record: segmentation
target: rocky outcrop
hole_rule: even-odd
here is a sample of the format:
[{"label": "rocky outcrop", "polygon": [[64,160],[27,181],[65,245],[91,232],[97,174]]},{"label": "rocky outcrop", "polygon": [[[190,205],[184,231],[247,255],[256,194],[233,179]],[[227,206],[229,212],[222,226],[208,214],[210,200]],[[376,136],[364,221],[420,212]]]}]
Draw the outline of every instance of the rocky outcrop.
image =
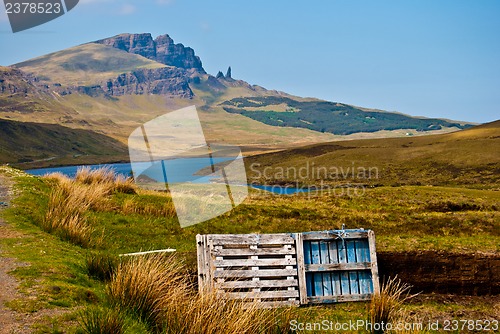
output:
[{"label": "rocky outcrop", "polygon": [[232,73],[231,66],[229,66],[227,71],[226,74],[225,78],[228,79],[232,79]]},{"label": "rocky outcrop", "polygon": [[106,45],[131,53],[137,54],[149,59],[159,62],[166,65],[187,69],[195,69],[200,72],[205,73],[200,58],[196,56],[194,51],[191,47],[186,47],[182,44],[175,44],[170,35],[162,35],[153,40],[152,35],[148,33],[140,34],[122,34],[117,36],[96,41],[95,43]]},{"label": "rocky outcrop", "polygon": [[37,88],[35,86],[37,79],[31,75],[25,73],[20,70],[9,67],[0,67],[0,94],[21,95],[26,95],[30,93],[36,92]]},{"label": "rocky outcrop", "polygon": [[193,92],[189,86],[188,77],[185,71],[181,69],[169,67],[155,69],[143,69],[134,71],[130,73],[125,73],[112,80],[109,80],[103,85],[106,95],[113,96],[118,96],[132,94],[144,94],[169,95],[174,97],[189,98],[193,97]]}]

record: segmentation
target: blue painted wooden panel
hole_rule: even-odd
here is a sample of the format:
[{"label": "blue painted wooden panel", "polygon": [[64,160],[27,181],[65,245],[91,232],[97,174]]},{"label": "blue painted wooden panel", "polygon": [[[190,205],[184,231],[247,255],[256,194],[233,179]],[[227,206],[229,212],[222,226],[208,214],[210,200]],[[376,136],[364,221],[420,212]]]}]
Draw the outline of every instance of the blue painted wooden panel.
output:
[{"label": "blue painted wooden panel", "polygon": [[[354,240],[349,240],[345,242],[347,250],[347,262],[350,263],[354,263],[358,262],[357,260],[355,242]],[[359,290],[358,273],[357,271],[350,271],[348,272],[349,276],[350,290],[350,294],[359,294]]]},{"label": "blue painted wooden panel", "polygon": [[[359,289],[361,294],[368,294],[373,293],[373,287],[371,271],[367,270],[358,272],[359,284]],[[370,262],[370,256],[368,240],[366,239],[355,240],[356,244],[357,254],[359,262]]]},{"label": "blue painted wooden panel", "polygon": [[[306,273],[307,296],[311,297],[369,294],[373,293],[373,286],[371,270],[331,270],[333,271],[313,272]],[[370,255],[368,239],[345,239],[332,237],[321,240],[321,238],[304,241],[304,260],[305,264],[326,264],[349,263],[361,263],[370,262]]]},{"label": "blue painted wooden panel", "polygon": [[[331,275],[329,272],[324,272],[326,273],[321,273],[323,289],[323,295],[326,296],[330,296],[334,294],[333,291]],[[330,262],[329,247],[328,242],[324,241],[320,241],[319,243],[320,251],[320,263],[324,264],[328,264],[332,262]]]},{"label": "blue painted wooden panel", "polygon": [[[304,249],[304,260],[305,264],[311,264],[311,245],[309,241],[304,241],[303,245]],[[306,273],[306,282],[307,296],[313,296],[313,292],[312,281],[313,281],[312,277],[312,273]]]},{"label": "blue painted wooden panel", "polygon": [[[316,296],[322,296],[324,295],[323,288],[323,280],[322,273],[314,273],[313,276],[313,288],[314,292],[313,295]],[[320,246],[318,241],[311,241],[311,258],[312,264],[320,264],[321,262],[320,251]]]}]

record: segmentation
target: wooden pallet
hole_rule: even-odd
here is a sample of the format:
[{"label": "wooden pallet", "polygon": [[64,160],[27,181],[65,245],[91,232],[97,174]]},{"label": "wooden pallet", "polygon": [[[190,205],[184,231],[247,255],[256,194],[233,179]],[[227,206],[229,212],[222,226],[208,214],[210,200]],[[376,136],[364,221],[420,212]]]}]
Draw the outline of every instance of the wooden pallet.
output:
[{"label": "wooden pallet", "polygon": [[299,305],[299,289],[295,241],[291,234],[267,234],[263,235],[250,234],[246,235],[197,235],[198,251],[198,266],[200,291],[215,290],[229,298],[247,301],[258,301],[262,307]]},{"label": "wooden pallet", "polygon": [[375,246],[375,236],[373,231],[357,230],[342,230],[285,234],[261,234],[229,235],[225,234],[197,235],[198,268],[200,292],[216,291],[231,299],[260,302],[263,307],[369,300],[373,294],[379,291],[378,271]]},{"label": "wooden pallet", "polygon": [[305,266],[299,268],[299,280],[306,283],[301,285],[301,304],[328,303],[369,300],[374,293],[379,291],[378,271],[375,246],[375,237],[373,231],[353,230],[331,231],[302,233],[297,239],[297,249],[303,250],[303,254],[299,254],[298,259]]}]

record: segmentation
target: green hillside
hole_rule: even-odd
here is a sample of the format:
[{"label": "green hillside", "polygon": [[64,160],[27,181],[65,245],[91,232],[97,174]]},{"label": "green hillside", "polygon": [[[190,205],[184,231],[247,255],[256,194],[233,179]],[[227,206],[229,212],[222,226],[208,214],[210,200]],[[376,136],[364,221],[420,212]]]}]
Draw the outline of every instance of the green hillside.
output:
[{"label": "green hillside", "polygon": [[0,163],[13,163],[13,165],[25,168],[31,168],[53,164],[78,164],[92,162],[119,161],[127,158],[128,151],[126,146],[115,140],[106,136],[92,131],[79,129],[71,129],[55,124],[44,124],[10,121],[0,119]]},{"label": "green hillside", "polygon": [[449,134],[414,137],[383,139],[357,140],[325,143],[246,158],[250,181],[263,184],[295,183],[319,186],[323,183],[328,185],[365,184],[372,186],[385,185],[467,185],[471,187],[499,188],[500,180],[500,156],[497,151],[500,146],[500,120]]},{"label": "green hillside", "polygon": [[454,127],[461,129],[473,126],[465,124],[438,119],[424,118],[417,118],[398,113],[368,111],[345,104],[325,101],[298,101],[284,97],[268,96],[266,97],[236,98],[222,103],[225,111],[242,115],[266,124],[283,127],[292,127],[305,128],[316,131],[344,135],[361,132],[374,132],[383,130],[412,129],[419,131],[439,130],[445,127]]}]

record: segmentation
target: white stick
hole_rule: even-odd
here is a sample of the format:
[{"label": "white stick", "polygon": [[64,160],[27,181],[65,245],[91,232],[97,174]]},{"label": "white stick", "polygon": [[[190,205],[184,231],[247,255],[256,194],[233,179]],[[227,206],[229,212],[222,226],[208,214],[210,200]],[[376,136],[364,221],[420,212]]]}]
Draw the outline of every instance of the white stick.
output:
[{"label": "white stick", "polygon": [[156,253],[161,253],[176,252],[176,249],[165,249],[163,250],[159,250],[149,251],[133,253],[123,254],[118,255],[121,256],[129,256],[142,255]]}]

